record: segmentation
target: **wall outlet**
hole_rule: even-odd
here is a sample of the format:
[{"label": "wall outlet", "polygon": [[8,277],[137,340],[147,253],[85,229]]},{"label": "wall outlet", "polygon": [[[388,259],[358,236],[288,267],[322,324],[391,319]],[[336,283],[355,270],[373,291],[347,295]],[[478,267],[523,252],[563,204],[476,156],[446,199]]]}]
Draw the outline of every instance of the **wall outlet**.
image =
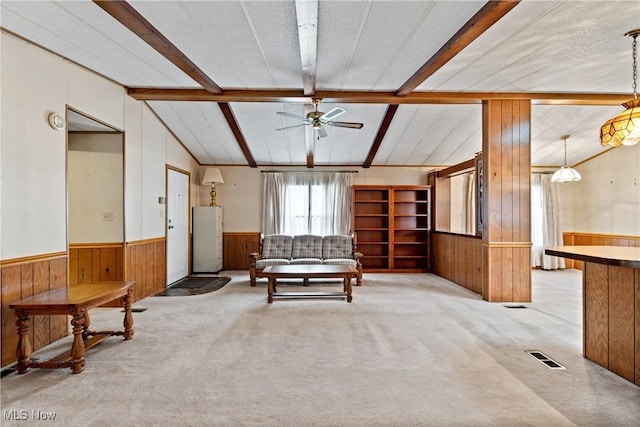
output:
[{"label": "wall outlet", "polygon": [[112,222],[113,220],[113,212],[104,212],[103,215],[103,221],[106,222]]}]

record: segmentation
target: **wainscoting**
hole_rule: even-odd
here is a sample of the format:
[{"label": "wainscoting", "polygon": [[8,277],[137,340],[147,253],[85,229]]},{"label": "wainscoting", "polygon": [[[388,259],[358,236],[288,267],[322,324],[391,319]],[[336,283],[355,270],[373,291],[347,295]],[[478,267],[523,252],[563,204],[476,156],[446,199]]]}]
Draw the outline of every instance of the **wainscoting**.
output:
[{"label": "wainscoting", "polygon": [[259,252],[260,238],[260,233],[256,232],[233,232],[231,233],[223,232],[223,247],[224,249],[223,270],[249,270],[249,253],[254,252]]},{"label": "wainscoting", "polygon": [[[132,280],[136,282],[134,289],[134,302],[146,297],[153,295],[166,288],[166,238],[158,238],[127,242],[125,253],[125,280]],[[121,305],[122,301],[117,301],[117,304]]]},{"label": "wainscoting", "polygon": [[80,283],[124,280],[125,274],[124,251],[124,245],[121,243],[100,243],[96,244],[69,244],[69,284],[74,285]]},{"label": "wainscoting", "polygon": [[439,232],[432,233],[433,272],[442,277],[468,289],[482,296],[482,239],[476,237]]},{"label": "wainscoting", "polygon": [[[3,261],[0,270],[2,332],[1,341],[1,366],[5,366],[16,361],[17,331],[15,323],[16,319],[13,310],[9,308],[9,304],[37,293],[44,292],[55,289],[67,287],[67,252],[57,253]],[[39,316],[32,316],[30,340],[35,351],[61,338],[68,334],[68,323],[65,316]]]},{"label": "wainscoting", "polygon": [[[607,234],[586,233],[576,232],[563,232],[563,244],[567,245],[584,246],[582,245],[607,246],[617,246],[640,247],[640,236],[631,236]],[[565,259],[565,264],[566,268],[583,269],[583,263],[577,260]]]},{"label": "wainscoting", "polygon": [[[158,292],[166,287],[166,250],[165,237],[138,241],[127,242],[126,246],[120,243],[76,244],[70,245],[69,254],[69,284],[74,285],[79,283],[112,281],[117,280],[132,280],[136,282],[134,289],[134,302]],[[111,307],[118,307],[122,305],[121,299],[106,304]]]}]

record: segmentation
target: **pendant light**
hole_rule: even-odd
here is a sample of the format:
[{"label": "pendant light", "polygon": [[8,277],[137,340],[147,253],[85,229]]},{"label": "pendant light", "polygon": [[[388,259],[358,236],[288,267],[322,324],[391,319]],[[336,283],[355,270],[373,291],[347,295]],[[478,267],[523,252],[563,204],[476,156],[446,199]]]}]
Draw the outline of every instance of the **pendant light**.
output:
[{"label": "pendant light", "polygon": [[626,33],[625,36],[633,38],[632,47],[633,69],[633,99],[623,104],[626,109],[615,117],[609,120],[601,127],[600,136],[600,141],[602,146],[609,146],[616,147],[622,145],[634,145],[640,142],[640,100],[637,96],[637,38],[640,33],[640,28]]},{"label": "pendant light", "polygon": [[551,178],[551,182],[560,182],[558,183],[581,181],[581,176],[578,171],[568,166],[567,167],[566,145],[566,141],[569,137],[569,135],[563,135],[561,138],[564,144],[564,166],[562,167],[553,174]]}]

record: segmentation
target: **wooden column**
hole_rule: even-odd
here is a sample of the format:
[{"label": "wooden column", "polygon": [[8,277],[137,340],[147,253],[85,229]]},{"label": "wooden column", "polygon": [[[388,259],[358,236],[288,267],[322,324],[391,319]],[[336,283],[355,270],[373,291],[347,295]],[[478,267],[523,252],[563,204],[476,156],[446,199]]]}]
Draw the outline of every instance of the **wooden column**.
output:
[{"label": "wooden column", "polygon": [[483,106],[483,210],[484,228],[482,232],[482,295],[485,300],[492,302],[531,302],[531,278],[530,255],[531,249],[530,226],[530,119],[531,105],[529,100],[496,99],[484,101]]}]

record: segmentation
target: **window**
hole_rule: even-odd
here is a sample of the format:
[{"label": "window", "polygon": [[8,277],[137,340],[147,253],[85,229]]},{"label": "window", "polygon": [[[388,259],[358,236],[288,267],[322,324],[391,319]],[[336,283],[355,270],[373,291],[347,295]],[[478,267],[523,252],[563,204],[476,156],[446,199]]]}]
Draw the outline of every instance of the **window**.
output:
[{"label": "window", "polygon": [[351,182],[351,173],[315,173],[295,172],[289,173],[275,172],[265,174],[263,217],[263,229],[265,234],[286,234],[290,235],[311,234],[321,235],[338,234],[348,234],[350,227]]}]

